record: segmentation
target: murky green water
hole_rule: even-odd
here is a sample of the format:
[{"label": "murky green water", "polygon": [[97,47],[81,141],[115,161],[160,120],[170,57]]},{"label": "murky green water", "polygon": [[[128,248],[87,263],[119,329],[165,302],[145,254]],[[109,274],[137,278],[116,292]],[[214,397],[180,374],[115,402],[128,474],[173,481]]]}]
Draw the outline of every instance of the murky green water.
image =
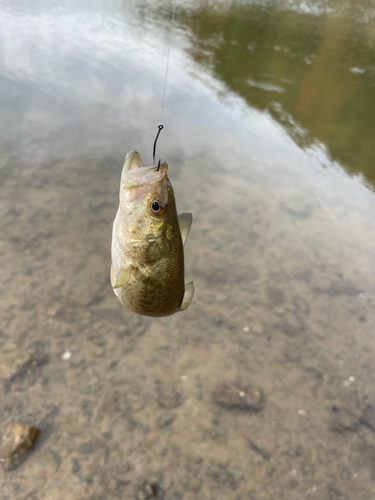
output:
[{"label": "murky green water", "polygon": [[[372,2],[211,2],[207,1],[167,2],[116,1],[34,2],[0,0],[0,32],[0,427],[12,420],[39,426],[42,432],[35,449],[16,470],[0,470],[1,500],[110,500],[114,499],[217,500],[301,499],[346,500],[375,498],[375,374],[374,351],[375,261],[375,141],[375,10]],[[120,307],[109,283],[111,223],[117,208],[120,171],[126,151],[137,149],[147,164],[152,161],[152,147],[160,117],[168,44],[171,48],[163,122],[165,126],[158,144],[158,155],[169,164],[179,212],[192,211],[194,220],[186,250],[186,281],[194,280],[196,292],[191,307],[183,313],[161,320],[138,317]],[[216,398],[222,383],[234,384],[241,394],[249,385],[264,392],[264,406],[257,412],[221,406]]]}]

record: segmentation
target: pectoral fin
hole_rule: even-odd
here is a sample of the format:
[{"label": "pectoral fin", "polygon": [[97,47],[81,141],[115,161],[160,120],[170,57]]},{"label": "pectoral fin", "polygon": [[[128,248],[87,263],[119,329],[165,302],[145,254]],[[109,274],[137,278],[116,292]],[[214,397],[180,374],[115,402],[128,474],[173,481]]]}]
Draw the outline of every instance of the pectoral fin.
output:
[{"label": "pectoral fin", "polygon": [[190,213],[183,213],[178,216],[179,226],[183,244],[184,246],[188,236],[188,234],[189,234],[192,222],[192,214]]},{"label": "pectoral fin", "polygon": [[193,282],[189,282],[189,283],[185,285],[185,292],[182,303],[180,307],[181,312],[182,311],[188,308],[193,298],[194,292],[194,286]]},{"label": "pectoral fin", "polygon": [[115,275],[113,267],[113,263],[111,266],[111,283],[113,288],[115,289],[124,286],[128,281],[130,277],[130,273],[131,271],[130,267],[124,268],[120,268],[119,271],[115,277]]}]

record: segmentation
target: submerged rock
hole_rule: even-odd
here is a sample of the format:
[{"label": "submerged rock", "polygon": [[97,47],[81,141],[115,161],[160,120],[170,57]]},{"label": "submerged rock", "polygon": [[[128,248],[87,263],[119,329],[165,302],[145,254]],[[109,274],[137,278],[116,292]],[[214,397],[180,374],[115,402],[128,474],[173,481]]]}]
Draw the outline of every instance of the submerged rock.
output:
[{"label": "submerged rock", "polygon": [[157,481],[153,481],[151,482],[145,482],[141,487],[137,493],[137,497],[136,495],[137,500],[152,500],[150,499],[159,500],[163,500],[164,496],[164,494],[163,490]]},{"label": "submerged rock", "polygon": [[22,372],[31,364],[35,356],[35,352],[31,350],[29,351],[23,351],[18,349],[16,347],[4,350],[0,353],[0,377],[5,381],[10,381]]},{"label": "submerged rock", "polygon": [[19,349],[15,346],[10,346],[9,348],[3,349],[0,353],[0,380],[7,391],[13,382],[22,380],[26,378],[30,384],[34,378],[35,380],[36,369],[40,367],[46,363],[48,359],[41,349],[31,349],[27,350],[23,349]]},{"label": "submerged rock", "polygon": [[213,400],[218,404],[226,408],[231,409],[236,408],[251,411],[259,411],[263,409],[265,401],[264,394],[262,390],[251,386],[247,386],[242,388],[232,383],[224,382],[216,387],[213,393]]},{"label": "submerged rock", "polygon": [[160,407],[163,408],[172,409],[182,404],[183,400],[182,394],[177,388],[173,382],[163,381],[159,379],[155,381],[155,387],[157,395],[157,401]]},{"label": "submerged rock", "polygon": [[4,462],[6,468],[10,468],[11,466],[16,465],[18,461],[20,461],[27,452],[32,449],[39,435],[40,431],[38,428],[19,423],[9,423],[4,429],[2,441],[2,459]]},{"label": "submerged rock", "polygon": [[331,430],[339,433],[352,432],[356,432],[358,429],[361,422],[359,416],[346,409],[339,409],[335,407],[334,411],[335,413],[333,418],[331,421],[329,426]]}]

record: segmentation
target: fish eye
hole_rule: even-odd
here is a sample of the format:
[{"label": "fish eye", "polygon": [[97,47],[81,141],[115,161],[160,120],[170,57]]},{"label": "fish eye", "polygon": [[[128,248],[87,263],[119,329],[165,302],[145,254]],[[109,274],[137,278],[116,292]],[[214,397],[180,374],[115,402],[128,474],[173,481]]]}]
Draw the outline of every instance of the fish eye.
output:
[{"label": "fish eye", "polygon": [[152,200],[150,204],[151,211],[154,215],[158,215],[158,216],[163,214],[165,210],[165,206],[163,202],[160,199],[156,198]]}]

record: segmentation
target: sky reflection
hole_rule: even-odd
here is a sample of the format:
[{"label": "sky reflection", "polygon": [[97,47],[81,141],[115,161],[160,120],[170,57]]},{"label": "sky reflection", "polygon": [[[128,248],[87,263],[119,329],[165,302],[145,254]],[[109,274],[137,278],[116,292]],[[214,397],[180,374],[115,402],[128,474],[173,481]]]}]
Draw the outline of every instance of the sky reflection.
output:
[{"label": "sky reflection", "polygon": [[[274,4],[219,2],[212,11],[201,2],[176,3],[174,24],[171,30],[172,4],[163,2],[107,3],[81,1],[62,5],[38,2],[32,6],[21,3],[3,3],[0,21],[0,65],[1,105],[4,112],[1,126],[3,158],[15,158],[28,169],[56,157],[68,157],[100,151],[104,156],[113,152],[120,157],[131,147],[149,151],[159,119],[168,41],[172,45],[164,119],[166,127],[159,144],[165,154],[191,156],[200,152],[210,153],[219,158],[220,168],[247,175],[248,169],[237,163],[251,163],[252,169],[288,182],[290,176],[311,176],[302,165],[322,163],[325,167],[342,165],[350,172],[361,172],[360,177],[372,182],[375,152],[372,140],[372,93],[370,69],[371,56],[364,53],[364,37],[357,42],[358,56],[344,59],[341,48],[333,65],[337,35],[338,14],[327,16],[328,3],[300,2],[280,4],[276,10]],[[339,18],[352,25],[345,10]],[[299,151],[300,146],[306,150],[307,155]],[[364,120],[356,120],[359,112]],[[297,148],[288,140],[290,136]]]}]

